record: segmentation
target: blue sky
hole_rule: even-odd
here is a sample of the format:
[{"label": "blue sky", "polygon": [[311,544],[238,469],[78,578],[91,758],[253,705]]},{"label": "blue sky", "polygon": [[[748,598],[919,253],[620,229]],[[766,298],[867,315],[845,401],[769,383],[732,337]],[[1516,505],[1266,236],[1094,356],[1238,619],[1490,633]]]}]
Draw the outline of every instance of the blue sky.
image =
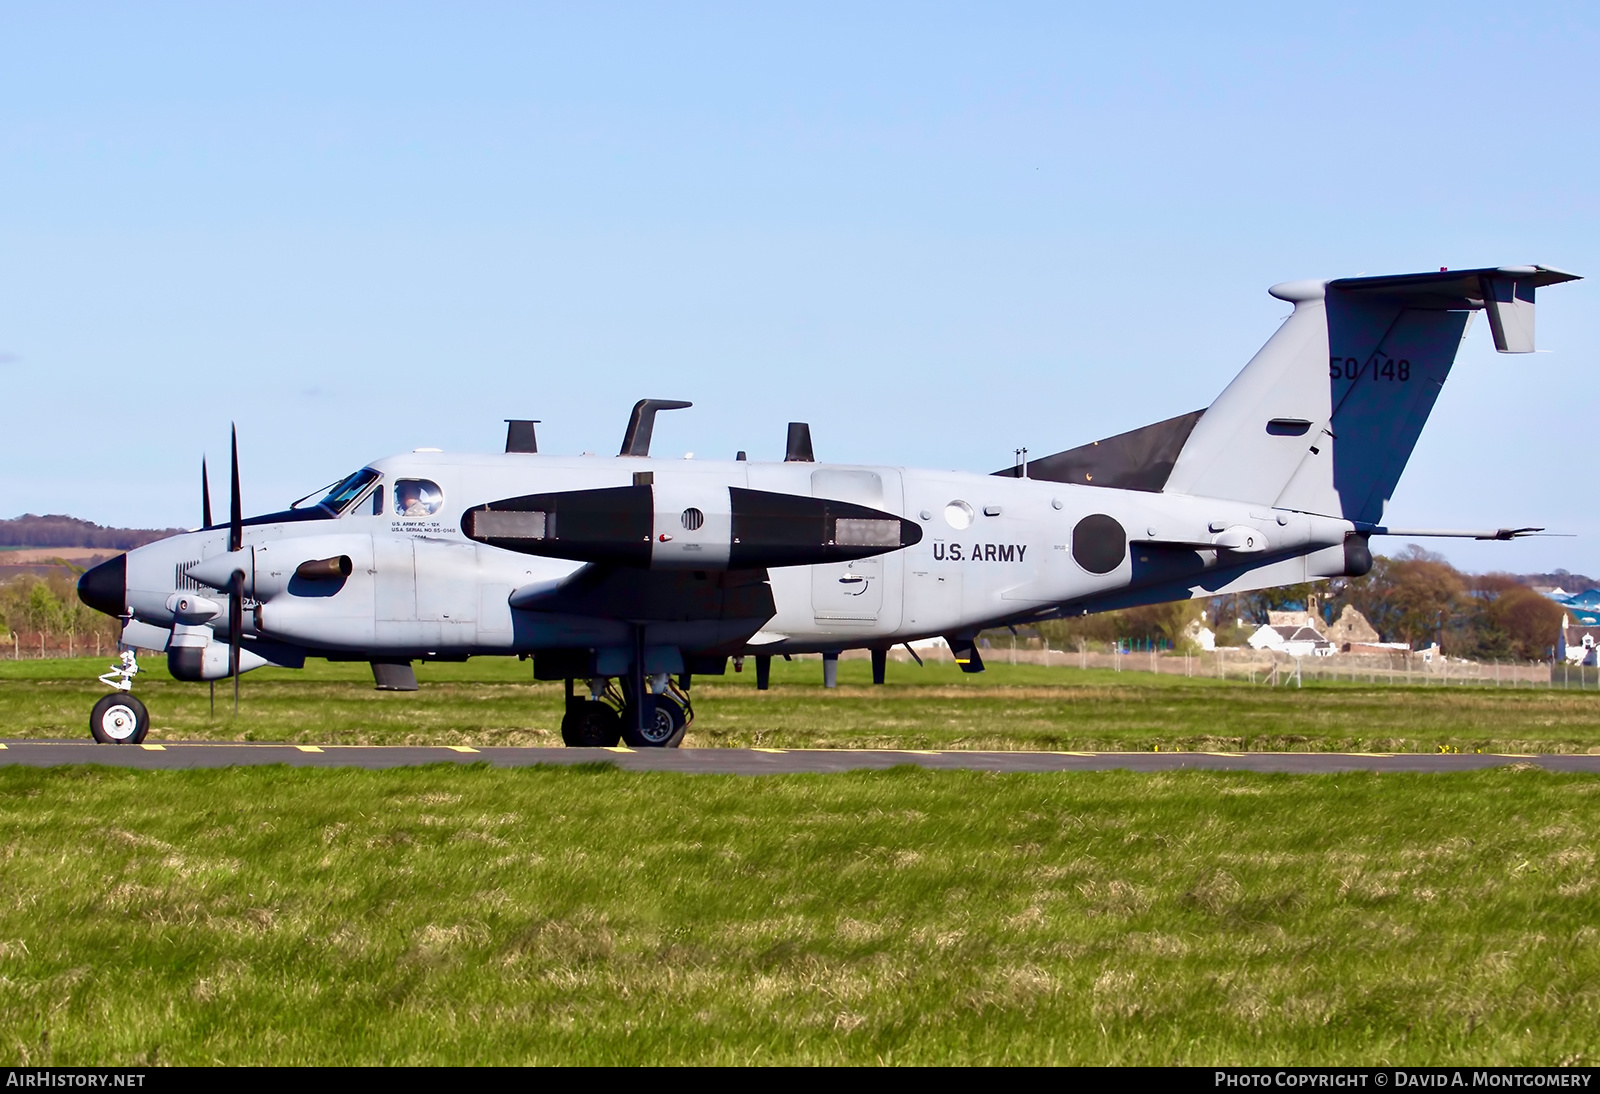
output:
[{"label": "blue sky", "polygon": [[[230,419],[240,426],[247,509],[273,508],[375,457],[420,446],[497,451],[507,416],[539,417],[545,450],[614,452],[630,405],[644,395],[696,401],[658,426],[657,453],[780,458],[786,421],[810,420],[820,458],[992,471],[1024,443],[1038,455],[1209,404],[1288,311],[1264,291],[1278,280],[1538,261],[1600,278],[1597,214],[1600,7],[1480,5],[846,5],[123,5],[3,3],[0,17],[0,386],[6,394],[0,515],[54,510],[121,525],[193,524],[200,454],[224,461]],[[1547,524],[1577,537],[1443,548],[1467,569],[1600,571],[1600,528],[1589,442],[1600,416],[1598,280],[1541,294],[1538,355],[1496,356],[1482,323],[1473,331],[1388,513],[1404,525]]]}]

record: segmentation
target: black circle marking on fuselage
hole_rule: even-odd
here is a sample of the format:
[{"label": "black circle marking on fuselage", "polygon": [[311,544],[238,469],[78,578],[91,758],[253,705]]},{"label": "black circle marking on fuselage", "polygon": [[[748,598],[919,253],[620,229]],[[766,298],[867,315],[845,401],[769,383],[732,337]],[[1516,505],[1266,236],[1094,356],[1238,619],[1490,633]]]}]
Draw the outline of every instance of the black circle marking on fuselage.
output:
[{"label": "black circle marking on fuselage", "polygon": [[1088,572],[1096,574],[1107,574],[1120,566],[1127,554],[1127,538],[1125,529],[1116,519],[1104,514],[1092,514],[1080,520],[1074,528],[1072,538],[1072,555],[1076,562]]}]

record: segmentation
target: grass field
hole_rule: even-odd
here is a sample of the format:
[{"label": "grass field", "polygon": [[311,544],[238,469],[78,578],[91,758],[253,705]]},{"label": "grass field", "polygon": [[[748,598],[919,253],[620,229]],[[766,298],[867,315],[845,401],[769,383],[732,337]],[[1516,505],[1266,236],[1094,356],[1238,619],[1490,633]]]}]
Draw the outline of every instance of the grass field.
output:
[{"label": "grass field", "polygon": [[1592,1064],[1600,1057],[1600,923],[1596,923],[1600,780],[1508,768],[1468,775],[1299,777],[1204,773],[998,776],[906,770],[859,775],[744,778],[539,769],[118,771],[0,768],[5,845],[0,867],[0,1049],[5,1064],[709,1062],[1457,1063]]},{"label": "grass field", "polygon": [[[968,677],[949,664],[891,664],[888,685],[872,688],[866,661],[841,661],[839,689],[821,689],[818,661],[775,662],[771,692],[756,692],[753,672],[695,679],[696,719],[685,743],[691,746],[848,747],[1119,750],[1254,750],[1564,752],[1600,751],[1600,692],[1470,687],[1403,687],[1342,683],[1277,688],[1204,678],[995,663],[986,673]],[[160,659],[149,659],[135,689],[153,712],[153,740],[249,739],[328,743],[559,744],[562,686],[533,683],[528,665],[504,658],[417,666],[422,689],[415,693],[378,693],[366,665],[311,662],[303,672],[262,669],[243,677],[241,714],[233,718],[229,684],[218,685],[218,714],[210,715],[207,685],[174,682]],[[89,659],[0,662],[0,737],[85,737],[89,709],[105,689],[94,679],[106,662]]]},{"label": "grass field", "polygon": [[[749,778],[625,773],[606,767],[504,770],[444,766],[392,771],[268,768],[168,772],[0,767],[0,1061],[7,1064],[636,1062],[1585,1063],[1600,1061],[1600,780],[1517,767],[1460,775],[1267,776],[1233,773],[996,775],[919,771]],[[774,665],[774,690],[757,694],[751,674],[696,681],[699,714],[689,744],[981,748],[1250,748],[1533,751],[1600,751],[1600,696],[1575,692],[1327,686],[1273,689],[1234,682],[1000,665],[975,678],[945,666],[893,666],[888,687],[869,687],[865,662],[842,662],[840,689],[824,692],[816,661]],[[364,665],[249,674],[237,722],[223,687],[213,720],[204,686],[173,683],[156,660],[137,688],[154,712],[157,738],[554,744],[561,693],[512,661],[422,666],[417,694],[376,694]],[[0,662],[0,737],[82,737],[101,661]]]}]

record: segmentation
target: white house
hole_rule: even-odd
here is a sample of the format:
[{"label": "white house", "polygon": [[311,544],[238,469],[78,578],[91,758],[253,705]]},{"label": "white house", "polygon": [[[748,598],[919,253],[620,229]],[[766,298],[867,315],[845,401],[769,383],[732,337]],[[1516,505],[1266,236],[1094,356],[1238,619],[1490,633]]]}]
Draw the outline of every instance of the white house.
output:
[{"label": "white house", "polygon": [[1276,625],[1268,624],[1260,627],[1249,637],[1248,644],[1253,648],[1283,652],[1295,657],[1332,655],[1335,651],[1331,643],[1312,627],[1307,625],[1283,624]]}]

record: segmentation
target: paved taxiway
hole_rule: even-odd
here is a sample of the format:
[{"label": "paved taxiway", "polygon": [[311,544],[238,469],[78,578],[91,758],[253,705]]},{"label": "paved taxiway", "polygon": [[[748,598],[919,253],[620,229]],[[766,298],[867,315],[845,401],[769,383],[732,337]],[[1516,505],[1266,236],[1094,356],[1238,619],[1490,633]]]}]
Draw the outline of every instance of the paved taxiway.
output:
[{"label": "paved taxiway", "polygon": [[92,763],[120,767],[167,770],[279,764],[301,767],[348,767],[378,769],[449,763],[514,767],[605,762],[626,770],[742,775],[839,772],[909,765],[938,770],[972,770],[990,772],[1038,772],[1103,770],[1161,771],[1195,769],[1296,773],[1465,771],[1521,763],[1556,771],[1600,773],[1600,755],[1380,754],[1303,753],[1099,752],[725,749],[721,748],[649,750],[512,747],[315,745],[264,743],[167,742],[138,745],[101,745],[89,741],[11,740],[0,743],[0,764],[51,766]]}]

